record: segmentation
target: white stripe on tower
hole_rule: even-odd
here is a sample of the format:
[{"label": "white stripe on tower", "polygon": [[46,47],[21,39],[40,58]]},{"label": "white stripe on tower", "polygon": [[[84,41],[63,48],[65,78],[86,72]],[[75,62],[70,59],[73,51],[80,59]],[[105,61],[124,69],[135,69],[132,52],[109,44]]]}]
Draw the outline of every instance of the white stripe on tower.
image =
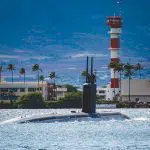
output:
[{"label": "white stripe on tower", "polygon": [[[107,22],[108,26],[110,26],[110,46],[111,60],[109,61],[114,62],[120,62],[120,57],[119,53],[120,49],[120,38],[122,23],[122,18],[119,16],[111,16],[113,17],[109,17],[107,18]],[[117,71],[115,74],[114,76],[114,69],[111,69],[111,88],[119,88],[119,76]]]}]

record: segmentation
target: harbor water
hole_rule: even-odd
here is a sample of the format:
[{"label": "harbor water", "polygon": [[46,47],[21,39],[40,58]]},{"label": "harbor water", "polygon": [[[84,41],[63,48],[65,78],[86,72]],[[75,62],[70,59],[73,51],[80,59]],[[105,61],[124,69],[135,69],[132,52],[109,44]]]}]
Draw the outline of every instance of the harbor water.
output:
[{"label": "harbor water", "polygon": [[75,120],[71,121],[57,122],[57,121],[49,123],[45,122],[41,123],[28,123],[20,124],[13,122],[22,118],[26,118],[32,116],[42,115],[47,114],[68,114],[72,110],[76,112],[80,110],[74,109],[59,109],[27,110],[23,110],[0,110],[0,150],[137,150],[150,150],[150,109],[102,109],[96,110],[100,112],[105,111],[120,112],[130,117],[130,119],[125,119],[121,120],[113,117],[113,118],[108,120],[104,119],[98,120],[94,119],[79,121]]}]

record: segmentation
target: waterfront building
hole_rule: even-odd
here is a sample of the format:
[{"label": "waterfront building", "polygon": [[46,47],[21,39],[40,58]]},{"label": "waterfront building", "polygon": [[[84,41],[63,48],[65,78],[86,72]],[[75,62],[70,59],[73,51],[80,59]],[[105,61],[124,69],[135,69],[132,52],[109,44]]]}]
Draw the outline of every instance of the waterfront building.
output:
[{"label": "waterfront building", "polygon": [[[132,79],[130,82],[130,101],[132,102],[136,102],[140,103],[141,102],[146,103],[150,103],[150,80],[145,80],[147,79],[140,80]],[[129,101],[129,81],[127,80],[122,80],[121,83],[121,100],[124,101]]]},{"label": "waterfront building", "polygon": [[[130,100],[131,102],[135,102],[140,103],[140,102],[145,103],[150,103],[150,80],[146,79],[140,80],[136,79],[132,79],[130,82]],[[121,83],[121,89],[119,89],[119,94],[116,95],[116,100],[120,100],[124,102],[128,102],[129,100],[129,80],[122,80]],[[111,90],[111,84],[112,83],[108,84],[106,88],[97,88],[97,95],[98,95],[104,100],[113,100],[112,97],[113,97],[112,93],[113,94]]]},{"label": "waterfront building", "polygon": [[39,92],[42,93],[44,100],[49,100],[53,99],[53,100],[61,98],[59,97],[64,97],[65,93],[66,91],[67,93],[67,88],[66,88],[62,86],[54,86],[54,85],[49,83],[45,81],[43,83],[39,83],[39,87],[37,82],[26,82],[25,84],[22,82],[13,82],[15,83],[8,82],[4,82],[0,83],[0,100],[9,100],[11,98],[12,100],[16,100],[19,97],[24,94],[35,92]]},{"label": "waterfront building", "polygon": [[106,100],[106,92],[107,88],[103,87],[97,87],[97,92],[96,93],[99,97],[100,100]]}]

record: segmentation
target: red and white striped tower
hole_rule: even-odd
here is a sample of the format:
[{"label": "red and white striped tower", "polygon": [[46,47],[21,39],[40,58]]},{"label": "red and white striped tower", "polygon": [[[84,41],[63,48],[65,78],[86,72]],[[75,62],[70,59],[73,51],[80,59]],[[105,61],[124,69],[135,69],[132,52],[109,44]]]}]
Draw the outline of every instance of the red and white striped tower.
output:
[{"label": "red and white striped tower", "polygon": [[[120,16],[111,16],[107,17],[107,24],[110,28],[110,46],[111,60],[109,61],[114,62],[120,62],[120,54],[119,56],[120,48],[120,37],[122,25],[122,17]],[[111,84],[112,92],[114,88],[116,92],[117,95],[119,91],[119,74],[120,73],[116,72],[114,77],[114,69],[111,69]]]}]

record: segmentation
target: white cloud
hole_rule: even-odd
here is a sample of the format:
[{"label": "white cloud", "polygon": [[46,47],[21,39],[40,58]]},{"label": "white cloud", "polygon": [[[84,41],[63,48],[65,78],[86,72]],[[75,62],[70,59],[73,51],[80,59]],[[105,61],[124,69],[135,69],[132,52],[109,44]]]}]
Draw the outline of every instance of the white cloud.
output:
[{"label": "white cloud", "polygon": [[94,56],[92,57],[107,57],[107,55],[100,53],[93,53],[85,52],[83,53],[78,53],[71,56],[73,58],[80,58],[88,56],[90,57]]},{"label": "white cloud", "polygon": [[36,59],[37,60],[49,59],[52,57],[44,56],[31,56],[23,55],[25,56],[15,55],[0,55],[0,59],[7,60],[13,59],[24,60]]},{"label": "white cloud", "polygon": [[65,69],[72,70],[76,70],[78,68],[74,67],[69,67]]},{"label": "white cloud", "polygon": [[10,59],[16,59],[20,57],[21,56],[15,55],[0,55],[1,60],[2,59],[7,59],[5,58]]},{"label": "white cloud", "polygon": [[19,49],[15,49],[14,52],[17,53],[24,53],[26,51]]}]

